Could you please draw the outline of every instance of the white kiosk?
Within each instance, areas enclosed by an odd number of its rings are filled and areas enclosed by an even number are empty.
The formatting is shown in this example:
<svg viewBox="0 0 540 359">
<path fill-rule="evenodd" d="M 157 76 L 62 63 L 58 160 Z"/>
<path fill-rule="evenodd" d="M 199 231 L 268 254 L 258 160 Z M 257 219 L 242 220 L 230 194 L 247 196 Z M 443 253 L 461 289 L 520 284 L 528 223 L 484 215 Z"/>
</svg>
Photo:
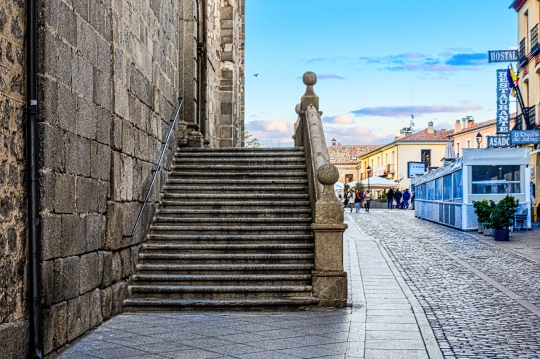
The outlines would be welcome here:
<svg viewBox="0 0 540 359">
<path fill-rule="evenodd" d="M 473 206 L 473 202 L 485 199 L 497 202 L 507 195 L 513 195 L 519 202 L 517 214 L 527 214 L 527 218 L 522 228 L 531 228 L 530 197 L 530 183 L 529 152 L 527 148 L 489 148 L 487 149 L 463 149 L 463 157 L 457 159 L 416 179 L 415 206 L 415 213 L 416 217 L 464 230 L 477 230 L 478 223 Z"/>
</svg>

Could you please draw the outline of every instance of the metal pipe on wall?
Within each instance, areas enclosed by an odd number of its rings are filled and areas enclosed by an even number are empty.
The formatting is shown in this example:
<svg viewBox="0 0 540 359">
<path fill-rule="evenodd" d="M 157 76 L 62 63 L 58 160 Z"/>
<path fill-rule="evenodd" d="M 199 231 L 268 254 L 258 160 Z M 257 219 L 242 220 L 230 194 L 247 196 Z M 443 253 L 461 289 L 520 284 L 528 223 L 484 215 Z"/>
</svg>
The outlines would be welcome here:
<svg viewBox="0 0 540 359">
<path fill-rule="evenodd" d="M 37 22 L 37 0 L 27 0 L 27 7 L 27 106 L 27 134 L 26 138 L 28 177 L 28 206 L 29 260 L 30 286 L 31 309 L 30 328 L 30 358 L 34 359 L 43 358 L 42 322 L 41 299 L 41 219 L 39 213 L 39 148 L 37 90 L 37 42 L 38 33 Z"/>
</svg>

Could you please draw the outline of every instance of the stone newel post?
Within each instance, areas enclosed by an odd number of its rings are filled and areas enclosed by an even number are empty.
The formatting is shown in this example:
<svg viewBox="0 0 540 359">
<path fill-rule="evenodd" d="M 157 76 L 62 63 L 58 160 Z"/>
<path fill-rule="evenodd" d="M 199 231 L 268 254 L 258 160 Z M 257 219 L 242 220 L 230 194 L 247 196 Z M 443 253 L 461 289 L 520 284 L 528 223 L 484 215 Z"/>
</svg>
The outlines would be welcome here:
<svg viewBox="0 0 540 359">
<path fill-rule="evenodd" d="M 325 307 L 342 307 L 346 305 L 347 297 L 347 275 L 343 267 L 343 233 L 348 226 L 344 223 L 344 217 L 343 206 L 334 193 L 334 185 L 339 177 L 339 172 L 333 164 L 324 164 L 317 172 L 317 179 L 324 186 L 322 195 L 315 205 L 315 220 L 311 227 L 315 235 L 315 269 L 312 274 L 312 282 L 314 294 L 320 301 L 319 305 Z"/>
</svg>

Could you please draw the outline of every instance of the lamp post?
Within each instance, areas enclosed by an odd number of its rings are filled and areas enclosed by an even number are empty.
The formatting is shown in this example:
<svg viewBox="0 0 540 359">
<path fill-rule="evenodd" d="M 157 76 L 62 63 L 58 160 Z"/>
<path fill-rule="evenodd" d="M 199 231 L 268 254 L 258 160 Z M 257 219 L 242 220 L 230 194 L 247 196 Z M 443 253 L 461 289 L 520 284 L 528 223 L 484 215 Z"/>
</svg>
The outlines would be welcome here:
<svg viewBox="0 0 540 359">
<path fill-rule="evenodd" d="M 367 170 L 368 180 L 368 192 L 370 192 L 370 182 L 369 178 L 370 178 L 371 167 L 368 165 L 366 169 Z"/>
<path fill-rule="evenodd" d="M 478 145 L 477 147 L 479 150 L 480 146 L 480 145 L 482 141 L 482 135 L 479 131 L 478 134 L 476 136 L 476 140 Z"/>
</svg>

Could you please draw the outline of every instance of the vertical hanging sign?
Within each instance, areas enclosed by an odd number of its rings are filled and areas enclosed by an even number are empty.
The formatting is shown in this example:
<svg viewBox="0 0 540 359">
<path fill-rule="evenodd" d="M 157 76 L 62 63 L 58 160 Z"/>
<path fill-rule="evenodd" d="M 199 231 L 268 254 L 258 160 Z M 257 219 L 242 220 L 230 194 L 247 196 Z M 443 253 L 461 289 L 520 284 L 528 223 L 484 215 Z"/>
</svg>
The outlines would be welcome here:
<svg viewBox="0 0 540 359">
<path fill-rule="evenodd" d="M 509 90 L 509 85 L 507 77 L 507 70 L 497 70 L 497 102 L 496 125 L 496 134 L 510 134 L 510 113 Z"/>
</svg>

